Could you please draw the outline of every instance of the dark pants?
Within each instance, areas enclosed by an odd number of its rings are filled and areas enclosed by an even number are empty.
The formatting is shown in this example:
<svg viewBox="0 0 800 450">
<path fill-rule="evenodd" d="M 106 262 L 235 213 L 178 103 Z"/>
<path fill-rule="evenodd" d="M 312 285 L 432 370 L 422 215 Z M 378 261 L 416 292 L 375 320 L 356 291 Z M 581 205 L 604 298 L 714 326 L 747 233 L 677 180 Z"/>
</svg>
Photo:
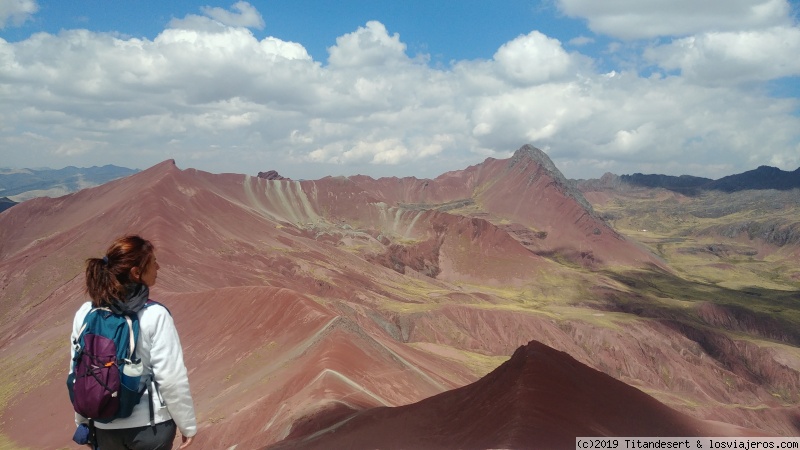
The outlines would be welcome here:
<svg viewBox="0 0 800 450">
<path fill-rule="evenodd" d="M 153 426 L 121 429 L 96 429 L 97 439 L 99 449 L 104 450 L 170 450 L 176 435 L 177 429 L 173 419 Z"/>
</svg>

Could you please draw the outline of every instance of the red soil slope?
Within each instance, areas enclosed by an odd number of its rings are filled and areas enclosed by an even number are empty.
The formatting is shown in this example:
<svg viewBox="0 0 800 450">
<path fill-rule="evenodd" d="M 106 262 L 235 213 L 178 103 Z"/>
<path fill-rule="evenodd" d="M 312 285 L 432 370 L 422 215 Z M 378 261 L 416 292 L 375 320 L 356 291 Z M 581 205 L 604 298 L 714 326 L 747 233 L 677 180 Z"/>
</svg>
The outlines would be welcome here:
<svg viewBox="0 0 800 450">
<path fill-rule="evenodd" d="M 538 342 L 533 341 L 515 351 L 511 359 L 477 382 L 424 400 L 414 404 L 392 408 L 374 408 L 351 416 L 323 431 L 306 436 L 299 436 L 266 448 L 274 449 L 359 448 L 401 449 L 408 448 L 445 449 L 525 448 L 574 449 L 576 436 L 729 436 L 762 435 L 756 431 L 693 419 L 666 406 L 638 390 L 579 362 L 565 353 L 557 351 Z"/>
<path fill-rule="evenodd" d="M 687 330 L 646 321 L 593 325 L 598 310 L 548 308 L 547 302 L 592 301 L 603 296 L 587 287 L 593 274 L 562 258 L 598 267 L 614 261 L 637 266 L 653 264 L 653 258 L 599 223 L 574 195 L 534 158 L 535 152 L 525 148 L 512 160 L 488 162 L 429 181 L 432 194 L 421 194 L 424 183 L 402 181 L 393 189 L 383 180 L 335 178 L 301 182 L 179 169 L 169 160 L 130 177 L 55 199 L 32 199 L 0 214 L 0 444 L 37 449 L 59 448 L 68 444 L 72 426 L 64 385 L 70 319 L 84 299 L 84 259 L 99 256 L 111 240 L 125 233 L 140 233 L 155 242 L 161 268 L 152 295 L 172 309 L 184 346 L 200 424 L 196 448 L 255 448 L 318 431 L 355 412 L 377 407 L 406 405 L 473 382 L 493 363 L 534 338 L 624 381 L 655 392 L 693 416 L 723 420 L 784 435 L 796 432 L 795 409 L 783 406 L 794 398 L 799 361 L 784 345 L 766 350 L 715 337 L 727 360 L 709 354 L 682 334 Z M 465 209 L 445 211 L 407 204 L 466 199 L 473 203 Z M 576 287 L 541 285 L 548 279 L 569 279 Z M 602 282 L 611 295 L 623 295 L 618 284 Z M 739 347 L 746 349 L 736 367 L 730 362 Z M 760 375 L 748 375 L 741 367 L 757 367 Z M 776 392 L 787 400 L 771 400 Z M 544 238 L 534 233 L 550 229 Z"/>
<path fill-rule="evenodd" d="M 481 164 L 459 171 L 448 172 L 432 180 L 419 180 L 415 178 L 383 178 L 376 180 L 364 176 L 350 177 L 354 182 L 390 205 L 414 205 L 418 207 L 449 207 L 455 204 L 478 205 L 477 215 L 483 216 L 507 229 L 511 234 L 537 253 L 548 255 L 558 254 L 586 266 L 604 265 L 665 266 L 658 258 L 616 232 L 592 212 L 590 205 L 579 191 L 570 184 L 545 154 L 534 147 L 527 145 L 519 149 L 509 160 L 498 160 L 489 158 Z"/>
</svg>

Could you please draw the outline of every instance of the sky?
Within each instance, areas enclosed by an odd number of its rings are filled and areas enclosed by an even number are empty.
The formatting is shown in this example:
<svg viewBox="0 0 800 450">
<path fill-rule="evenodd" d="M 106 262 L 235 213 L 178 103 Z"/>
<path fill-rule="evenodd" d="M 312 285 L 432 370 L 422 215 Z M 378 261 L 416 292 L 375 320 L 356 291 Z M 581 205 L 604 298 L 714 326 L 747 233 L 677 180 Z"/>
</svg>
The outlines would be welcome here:
<svg viewBox="0 0 800 450">
<path fill-rule="evenodd" d="M 718 178 L 768 165 L 791 171 L 800 167 L 800 4 L 786 0 L 385 0 L 192 1 L 146 2 L 139 0 L 0 0 L 0 168 L 25 168 L 115 165 L 142 170 L 170 158 L 181 168 L 252 174 L 273 169 L 292 179 L 317 179 L 329 175 L 410 176 L 430 178 L 493 158 L 505 159 L 526 143 L 544 150 L 567 178 L 598 178 L 604 174 L 658 173 Z"/>
</svg>

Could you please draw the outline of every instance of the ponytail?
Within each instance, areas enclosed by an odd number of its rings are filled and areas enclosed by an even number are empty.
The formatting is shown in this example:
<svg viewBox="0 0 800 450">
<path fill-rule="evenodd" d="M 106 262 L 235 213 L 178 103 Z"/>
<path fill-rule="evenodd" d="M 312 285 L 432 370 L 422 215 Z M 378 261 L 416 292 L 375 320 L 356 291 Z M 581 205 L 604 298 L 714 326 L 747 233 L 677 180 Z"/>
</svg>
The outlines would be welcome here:
<svg viewBox="0 0 800 450">
<path fill-rule="evenodd" d="M 115 240 L 107 250 L 105 255 L 101 258 L 90 258 L 86 260 L 86 291 L 91 298 L 94 307 L 109 306 L 113 299 L 125 300 L 127 293 L 127 286 L 135 282 L 131 277 L 131 269 L 137 267 L 142 273 L 154 259 L 154 246 L 148 241 L 136 235 L 128 235 Z"/>
</svg>

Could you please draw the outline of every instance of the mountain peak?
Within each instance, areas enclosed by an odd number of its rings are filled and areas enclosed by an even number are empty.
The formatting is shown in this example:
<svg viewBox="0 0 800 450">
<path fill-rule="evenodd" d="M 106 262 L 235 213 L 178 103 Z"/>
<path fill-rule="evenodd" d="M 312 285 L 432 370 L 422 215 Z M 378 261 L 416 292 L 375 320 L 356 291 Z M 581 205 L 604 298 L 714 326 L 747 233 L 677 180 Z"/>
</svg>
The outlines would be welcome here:
<svg viewBox="0 0 800 450">
<path fill-rule="evenodd" d="M 387 408 L 373 408 L 311 436 L 286 440 L 273 447 L 299 449 L 352 447 L 360 448 L 572 448 L 576 436 L 697 436 L 728 433 L 734 435 L 737 430 L 725 430 L 677 411 L 641 391 L 578 361 L 565 352 L 554 349 L 538 341 L 532 341 L 517 349 L 509 360 L 484 377 L 471 384 L 441 393 L 413 404 Z"/>
<path fill-rule="evenodd" d="M 591 205 L 577 188 L 574 183 L 569 181 L 555 165 L 548 155 L 540 149 L 529 144 L 525 144 L 516 151 L 509 161 L 509 169 L 521 163 L 528 162 L 533 162 L 543 169 L 556 183 L 562 192 L 572 198 L 582 206 L 589 214 L 594 215 L 594 211 Z"/>
<path fill-rule="evenodd" d="M 559 171 L 547 154 L 540 149 L 529 144 L 525 144 L 516 151 L 510 160 L 509 165 L 511 167 L 526 159 L 532 160 L 549 172 L 556 174 L 563 178 L 563 174 Z"/>
<path fill-rule="evenodd" d="M 174 159 L 167 159 L 153 166 L 149 170 L 157 171 L 166 170 L 173 170 L 178 168 Z"/>
</svg>

